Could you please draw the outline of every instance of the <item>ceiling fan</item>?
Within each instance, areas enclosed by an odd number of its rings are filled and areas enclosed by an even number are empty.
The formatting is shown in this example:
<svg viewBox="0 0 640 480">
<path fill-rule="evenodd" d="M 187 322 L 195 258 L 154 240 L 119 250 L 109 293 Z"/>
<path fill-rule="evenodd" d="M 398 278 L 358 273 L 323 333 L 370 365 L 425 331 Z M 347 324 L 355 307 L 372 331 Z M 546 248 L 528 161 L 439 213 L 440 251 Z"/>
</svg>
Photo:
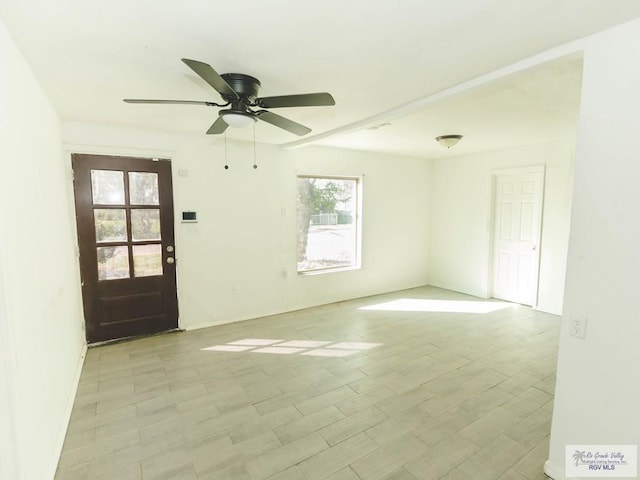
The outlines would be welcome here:
<svg viewBox="0 0 640 480">
<path fill-rule="evenodd" d="M 241 127 L 252 125 L 256 120 L 261 120 L 300 136 L 311 132 L 310 128 L 264 109 L 287 107 L 320 106 L 330 106 L 335 105 L 335 101 L 329 92 L 263 97 L 257 97 L 261 84 L 259 80 L 249 75 L 236 73 L 228 73 L 220 75 L 209 65 L 199 61 L 183 58 L 182 61 L 219 93 L 226 103 L 222 104 L 205 101 L 177 100 L 123 99 L 127 103 L 158 104 L 179 104 L 200 105 L 220 107 L 231 107 L 218 112 L 219 118 L 211 125 L 206 134 L 219 134 L 224 133 L 228 126 Z"/>
</svg>

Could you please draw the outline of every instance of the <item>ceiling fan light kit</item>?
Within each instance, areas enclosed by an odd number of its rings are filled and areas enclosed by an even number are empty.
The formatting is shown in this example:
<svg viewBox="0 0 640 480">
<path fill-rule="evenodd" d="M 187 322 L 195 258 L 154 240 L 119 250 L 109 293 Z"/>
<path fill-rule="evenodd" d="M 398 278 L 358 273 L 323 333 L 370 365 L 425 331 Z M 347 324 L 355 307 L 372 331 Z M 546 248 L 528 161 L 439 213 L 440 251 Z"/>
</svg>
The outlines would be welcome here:
<svg viewBox="0 0 640 480">
<path fill-rule="evenodd" d="M 127 103 L 160 104 L 185 104 L 221 107 L 231 107 L 219 111 L 218 118 L 210 127 L 206 134 L 223 134 L 228 126 L 243 128 L 254 124 L 257 120 L 261 120 L 299 136 L 309 133 L 312 129 L 267 110 L 271 108 L 315 106 L 330 106 L 335 105 L 335 99 L 327 92 L 266 97 L 257 97 L 261 84 L 259 80 L 249 75 L 236 73 L 228 73 L 220 75 L 208 64 L 194 60 L 183 58 L 183 62 L 219 93 L 226 103 L 220 104 L 214 102 L 186 100 L 163 100 L 123 99 Z"/>
<path fill-rule="evenodd" d="M 256 122 L 256 118 L 252 116 L 239 112 L 227 111 L 223 111 L 219 113 L 227 124 L 227 125 L 232 127 L 239 128 L 245 128 L 252 125 Z"/>
<path fill-rule="evenodd" d="M 449 135 L 444 135 L 436 137 L 436 141 L 442 146 L 448 149 L 456 145 L 464 136 L 457 134 L 451 134 Z"/>
</svg>

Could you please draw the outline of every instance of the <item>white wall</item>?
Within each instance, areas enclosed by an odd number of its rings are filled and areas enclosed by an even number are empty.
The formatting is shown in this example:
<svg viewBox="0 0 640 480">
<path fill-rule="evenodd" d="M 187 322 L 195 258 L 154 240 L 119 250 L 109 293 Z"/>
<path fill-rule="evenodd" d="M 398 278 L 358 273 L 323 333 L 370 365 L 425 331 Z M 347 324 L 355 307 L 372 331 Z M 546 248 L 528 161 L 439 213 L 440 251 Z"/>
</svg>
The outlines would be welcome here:
<svg viewBox="0 0 640 480">
<path fill-rule="evenodd" d="M 430 281 L 432 285 L 483 297 L 490 296 L 490 268 L 492 200 L 491 176 L 493 171 L 535 165 L 545 165 L 546 169 L 538 300 L 537 309 L 556 314 L 561 314 L 568 236 L 572 183 L 573 141 L 567 140 L 546 143 L 506 150 L 439 159 L 433 161 L 431 203 L 432 207 L 429 269 Z"/>
<path fill-rule="evenodd" d="M 589 38 L 585 48 L 584 75 L 575 169 L 575 180 L 563 323 L 559 353 L 558 372 L 549 457 L 546 471 L 557 479 L 564 478 L 564 450 L 566 444 L 640 444 L 640 259 L 640 187 L 640 137 L 639 133 L 640 93 L 640 64 L 636 61 L 640 42 L 640 21 L 635 21 Z M 568 326 L 573 317 L 587 317 L 587 337 L 583 340 L 568 335 Z"/>
<path fill-rule="evenodd" d="M 73 218 L 69 206 L 70 177 L 64 165 L 59 121 L 55 112 L 0 21 L 0 160 L 2 167 L 0 178 L 0 330 L 0 388 L 4 389 L 0 397 L 0 453 L 2 478 L 20 480 L 47 479 L 53 477 L 70 413 L 84 344 Z"/>
<path fill-rule="evenodd" d="M 5 479 L 19 478 L 18 473 L 18 460 L 15 446 L 17 435 L 14 414 L 15 414 L 14 397 L 12 392 L 14 381 L 13 382 L 12 368 L 10 368 L 11 359 L 9 353 L 10 346 L 8 340 L 8 331 L 6 317 L 4 310 L 4 303 L 2 284 L 0 283 L 0 427 L 0 448 L 3 453 L 0 457 L 0 478 Z M 3 277 L 0 271 L 0 282 Z"/>
<path fill-rule="evenodd" d="M 358 297 L 428 284 L 427 268 L 430 161 L 334 149 L 312 147 L 288 151 L 269 145 L 257 144 L 257 170 L 252 169 L 253 144 L 229 141 L 229 171 L 224 170 L 224 138 L 197 134 L 192 135 L 65 122 L 62 130 L 67 150 L 99 153 L 164 156 L 172 158 L 176 219 L 184 209 L 197 211 L 199 222 L 195 224 L 176 223 L 176 237 L 180 323 L 183 328 L 194 328 L 261 316 Z M 296 274 L 295 242 L 296 173 L 303 174 L 364 176 L 362 269 L 321 275 L 300 276 Z M 274 128 L 265 124 L 257 128 Z"/>
</svg>

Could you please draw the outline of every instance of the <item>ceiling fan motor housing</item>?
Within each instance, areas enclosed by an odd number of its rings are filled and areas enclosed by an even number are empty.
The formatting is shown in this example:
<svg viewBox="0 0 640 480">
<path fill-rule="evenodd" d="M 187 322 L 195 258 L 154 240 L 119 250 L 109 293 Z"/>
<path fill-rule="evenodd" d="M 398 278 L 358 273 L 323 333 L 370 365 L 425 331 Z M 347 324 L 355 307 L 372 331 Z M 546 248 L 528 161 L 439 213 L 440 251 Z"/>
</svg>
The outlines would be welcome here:
<svg viewBox="0 0 640 480">
<path fill-rule="evenodd" d="M 259 80 L 254 77 L 245 74 L 231 73 L 221 74 L 221 76 L 227 83 L 241 98 L 244 102 L 250 104 L 254 102 L 258 95 L 261 84 Z M 222 95 L 226 100 L 232 102 L 238 99 L 228 95 Z"/>
</svg>

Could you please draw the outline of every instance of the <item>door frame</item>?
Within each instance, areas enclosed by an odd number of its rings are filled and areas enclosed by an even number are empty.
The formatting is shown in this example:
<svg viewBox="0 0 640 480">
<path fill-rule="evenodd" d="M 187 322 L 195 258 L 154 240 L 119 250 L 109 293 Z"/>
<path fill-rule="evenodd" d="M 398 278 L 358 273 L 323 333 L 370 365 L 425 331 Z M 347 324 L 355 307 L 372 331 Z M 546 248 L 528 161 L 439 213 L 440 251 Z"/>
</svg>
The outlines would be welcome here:
<svg viewBox="0 0 640 480">
<path fill-rule="evenodd" d="M 487 298 L 493 298 L 494 292 L 495 256 L 494 254 L 496 243 L 495 233 L 497 217 L 496 212 L 497 180 L 499 176 L 506 175 L 529 173 L 537 173 L 541 175 L 540 201 L 540 209 L 538 235 L 537 242 L 538 246 L 536 258 L 536 272 L 534 299 L 532 308 L 537 309 L 540 286 L 540 262 L 542 251 L 542 239 L 544 215 L 544 201 L 546 177 L 546 164 L 539 164 L 528 166 L 492 170 L 490 176 L 490 185 L 489 220 L 488 224 L 489 234 L 489 246 L 487 272 L 488 272 L 487 285 Z"/>
<path fill-rule="evenodd" d="M 176 172 L 173 161 L 176 154 L 176 150 L 171 150 L 101 146 L 71 143 L 63 143 L 68 175 L 68 187 L 67 191 L 72 219 L 73 237 L 75 242 L 77 277 L 78 284 L 82 291 L 82 284 L 80 260 L 80 247 L 76 220 L 77 216 L 75 201 L 72 155 L 76 154 L 97 155 L 154 159 L 162 159 L 172 164 L 171 173 L 172 183 L 175 187 Z M 178 330 L 184 330 L 182 319 L 179 313 L 180 296 L 179 273 L 179 266 L 176 255 L 176 291 L 178 306 Z M 176 253 L 180 251 L 180 243 L 175 212 L 176 195 L 173 187 L 172 192 L 172 202 L 174 206 L 174 245 Z M 84 301 L 82 295 L 78 295 L 79 310 L 83 312 L 82 325 L 83 332 L 86 337 L 86 321 L 84 317 Z M 106 343 L 116 342 L 120 340 L 111 340 L 104 342 L 99 342 L 90 345 L 96 345 Z"/>
</svg>

